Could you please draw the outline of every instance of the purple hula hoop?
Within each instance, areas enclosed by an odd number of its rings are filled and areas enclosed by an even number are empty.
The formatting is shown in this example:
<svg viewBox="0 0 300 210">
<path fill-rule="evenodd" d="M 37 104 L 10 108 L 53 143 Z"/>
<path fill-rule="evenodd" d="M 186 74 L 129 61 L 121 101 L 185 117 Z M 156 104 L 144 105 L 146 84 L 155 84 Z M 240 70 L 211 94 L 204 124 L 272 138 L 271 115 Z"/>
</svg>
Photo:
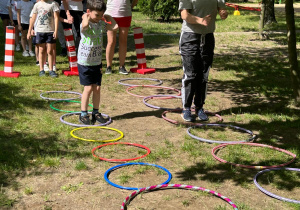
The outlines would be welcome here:
<svg viewBox="0 0 300 210">
<path fill-rule="evenodd" d="M 202 125 L 198 125 L 191 127 L 190 126 L 187 130 L 188 135 L 193 138 L 200 141 L 208 143 L 220 143 L 218 144 L 235 143 L 248 142 L 252 141 L 256 138 L 256 134 L 255 136 L 252 131 L 236 126 L 223 124 L 200 124 Z M 206 139 L 198 137 L 190 133 L 191 129 L 202 127 L 206 127 L 204 126 L 213 127 L 227 127 L 231 128 L 248 133 L 251 137 L 249 139 L 238 141 L 221 141 Z"/>
<path fill-rule="evenodd" d="M 122 79 L 117 82 L 120 84 L 126 86 L 140 86 L 138 85 L 129 84 L 125 83 L 121 83 L 124 81 L 131 80 L 145 80 L 156 81 L 159 83 L 155 84 L 154 85 L 154 86 L 158 86 L 164 83 L 162 81 L 158 79 L 146 78 L 125 78 L 127 79 Z"/>
<path fill-rule="evenodd" d="M 156 185 L 144 188 L 142 188 L 134 192 L 127 197 L 126 197 L 121 206 L 121 210 L 124 210 L 127 205 L 130 201 L 132 199 L 137 195 L 143 192 L 146 192 L 164 188 L 177 188 L 193 190 L 204 191 L 212 194 L 224 200 L 232 206 L 234 210 L 238 210 L 237 206 L 228 198 L 214 191 L 201 187 L 194 186 L 190 185 L 174 184 L 164 184 L 160 185 Z"/>
<path fill-rule="evenodd" d="M 48 92 L 44 92 L 40 94 L 40 97 L 46 100 L 53 100 L 57 101 L 70 100 L 74 100 L 80 98 L 81 98 L 82 94 L 77 92 L 69 91 L 46 91 Z M 78 97 L 74 98 L 60 99 L 62 98 L 51 98 L 45 97 L 42 95 L 47 93 L 59 93 L 74 94 L 79 95 Z"/>
<path fill-rule="evenodd" d="M 78 115 L 82 113 L 80 112 L 72 112 L 74 113 L 69 113 L 65 114 L 60 117 L 60 121 L 65 124 L 70 125 L 76 127 L 84 127 L 99 126 L 104 126 L 110 124 L 112 121 L 110 117 L 108 115 L 101 113 L 104 117 L 108 117 L 109 119 L 106 123 L 100 124 L 91 125 L 79 124 L 75 124 L 67 122 L 64 119 L 65 117 L 71 115 Z M 87 112 L 90 114 L 93 112 Z"/>
<path fill-rule="evenodd" d="M 274 168 L 272 169 L 266 169 L 259 172 L 255 175 L 254 179 L 254 183 L 258 189 L 264 193 L 269 196 L 283 201 L 290 202 L 298 204 L 300 204 L 300 200 L 295 200 L 282 197 L 274 194 L 266 190 L 259 185 L 257 181 L 257 177 L 262 174 L 269 171 L 280 170 L 284 170 L 295 171 L 300 172 L 300 169 L 296 168 Z"/>
<path fill-rule="evenodd" d="M 169 110 L 175 110 L 179 108 L 167 108 L 155 106 L 148 103 L 146 102 L 149 100 L 155 98 L 166 98 L 170 99 L 175 98 L 180 98 L 181 100 L 181 96 L 167 95 L 154 95 L 145 97 L 144 96 L 143 103 L 147 106 L 154 109 Z"/>
</svg>

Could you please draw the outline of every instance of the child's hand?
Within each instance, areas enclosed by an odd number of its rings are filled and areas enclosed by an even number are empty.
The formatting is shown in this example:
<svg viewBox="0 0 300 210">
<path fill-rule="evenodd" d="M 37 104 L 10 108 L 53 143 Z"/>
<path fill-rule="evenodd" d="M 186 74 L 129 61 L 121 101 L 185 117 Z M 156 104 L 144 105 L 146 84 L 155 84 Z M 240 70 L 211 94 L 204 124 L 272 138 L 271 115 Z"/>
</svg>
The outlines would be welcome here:
<svg viewBox="0 0 300 210">
<path fill-rule="evenodd" d="M 19 24 L 18 27 L 19 31 L 23 31 L 21 24 Z"/>
<path fill-rule="evenodd" d="M 34 36 L 35 34 L 34 30 L 31 30 L 31 36 Z"/>
<path fill-rule="evenodd" d="M 27 34 L 27 39 L 30 40 L 31 38 L 31 34 L 29 30 Z"/>
<path fill-rule="evenodd" d="M 228 17 L 228 13 L 226 9 L 220 9 L 219 12 L 219 14 L 222 20 L 224 20 Z"/>
<path fill-rule="evenodd" d="M 57 39 L 57 35 L 58 37 L 57 32 L 54 32 L 53 34 L 53 38 L 56 39 Z"/>
<path fill-rule="evenodd" d="M 68 24 L 72 24 L 74 20 L 73 19 L 73 15 L 72 17 L 69 13 L 69 15 L 67 15 L 67 22 Z"/>
<path fill-rule="evenodd" d="M 108 18 L 105 14 L 102 18 L 103 21 L 108 24 L 112 24 L 112 22 L 108 20 Z"/>
</svg>

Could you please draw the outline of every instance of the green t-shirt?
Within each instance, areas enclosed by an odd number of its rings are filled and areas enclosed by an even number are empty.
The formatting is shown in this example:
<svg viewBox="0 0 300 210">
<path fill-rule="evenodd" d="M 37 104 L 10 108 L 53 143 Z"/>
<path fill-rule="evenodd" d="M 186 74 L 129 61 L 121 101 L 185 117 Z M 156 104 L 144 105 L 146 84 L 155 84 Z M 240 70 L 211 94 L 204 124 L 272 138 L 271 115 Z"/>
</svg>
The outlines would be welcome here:
<svg viewBox="0 0 300 210">
<path fill-rule="evenodd" d="M 182 31 L 187 32 L 191 32 L 199 34 L 203 34 L 212 33 L 215 31 L 215 23 L 216 17 L 218 13 L 218 8 L 225 8 L 225 0 L 179 0 L 179 10 L 181 10 L 185 9 L 189 11 L 189 13 L 195 16 L 203 18 L 204 17 L 208 15 L 211 15 L 211 21 L 209 25 L 208 26 L 204 26 L 199 24 L 193 24 L 187 23 L 184 19 L 182 26 Z"/>
</svg>

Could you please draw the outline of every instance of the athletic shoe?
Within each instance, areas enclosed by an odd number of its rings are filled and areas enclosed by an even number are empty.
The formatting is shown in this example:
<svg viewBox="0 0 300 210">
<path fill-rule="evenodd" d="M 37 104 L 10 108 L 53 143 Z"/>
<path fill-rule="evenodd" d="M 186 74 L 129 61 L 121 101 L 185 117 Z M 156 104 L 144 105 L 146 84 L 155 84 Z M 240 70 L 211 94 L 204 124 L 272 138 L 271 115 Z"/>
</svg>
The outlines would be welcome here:
<svg viewBox="0 0 300 210">
<path fill-rule="evenodd" d="M 53 65 L 53 71 L 54 71 L 58 70 L 56 69 L 56 65 Z"/>
<path fill-rule="evenodd" d="M 39 76 L 41 77 L 45 76 L 45 71 L 43 70 L 39 72 Z"/>
<path fill-rule="evenodd" d="M 16 51 L 20 51 L 21 50 L 20 45 L 21 44 L 17 44 L 15 50 Z"/>
<path fill-rule="evenodd" d="M 28 51 L 23 51 L 22 56 L 27 57 L 31 56 L 30 55 Z"/>
<path fill-rule="evenodd" d="M 108 120 L 104 118 L 103 117 L 101 114 L 102 113 L 95 113 L 97 114 L 92 114 L 92 122 L 94 125 L 96 121 L 97 121 L 102 124 L 107 122 Z"/>
<path fill-rule="evenodd" d="M 32 51 L 29 51 L 29 55 L 32 57 L 36 56 L 34 55 L 36 54 Z"/>
<path fill-rule="evenodd" d="M 120 66 L 122 67 L 119 67 L 119 73 L 122 74 L 127 75 L 128 73 L 125 67 L 124 66 Z"/>
<path fill-rule="evenodd" d="M 188 122 L 192 122 L 195 121 L 195 118 L 192 116 L 191 111 L 190 109 L 184 109 L 182 112 L 181 116 L 184 120 Z"/>
<path fill-rule="evenodd" d="M 49 68 L 47 64 L 45 62 L 44 67 L 45 72 L 46 71 L 49 71 Z"/>
<path fill-rule="evenodd" d="M 36 66 L 39 66 L 39 61 L 36 61 Z"/>
<path fill-rule="evenodd" d="M 196 107 L 196 115 L 198 116 L 199 120 L 204 121 L 205 121 L 209 120 L 208 116 L 206 114 L 203 109 L 204 108 L 198 109 Z"/>
<path fill-rule="evenodd" d="M 67 49 L 65 48 L 61 48 L 61 51 L 60 56 L 67 56 Z"/>
<path fill-rule="evenodd" d="M 55 78 L 53 77 L 58 77 L 58 76 L 55 71 L 51 70 L 53 71 L 49 71 L 49 76 Z"/>
<path fill-rule="evenodd" d="M 91 122 L 89 118 L 89 115 L 87 115 L 83 116 L 79 115 L 79 123 L 87 125 L 91 125 Z"/>
<path fill-rule="evenodd" d="M 112 74 L 112 70 L 110 66 L 108 66 L 105 72 L 105 74 Z"/>
</svg>

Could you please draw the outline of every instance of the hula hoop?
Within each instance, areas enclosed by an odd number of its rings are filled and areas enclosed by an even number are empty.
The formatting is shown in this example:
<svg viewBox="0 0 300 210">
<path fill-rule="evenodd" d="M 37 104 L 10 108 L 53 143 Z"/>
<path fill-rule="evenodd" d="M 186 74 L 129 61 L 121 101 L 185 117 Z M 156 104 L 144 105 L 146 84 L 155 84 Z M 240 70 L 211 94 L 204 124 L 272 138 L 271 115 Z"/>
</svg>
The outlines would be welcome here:
<svg viewBox="0 0 300 210">
<path fill-rule="evenodd" d="M 222 144 L 217 146 L 212 149 L 212 154 L 214 158 L 223 163 L 228 163 L 235 166 L 239 167 L 248 168 L 259 169 L 276 168 L 285 166 L 293 162 L 296 158 L 296 154 L 294 154 L 286 150 L 279 148 L 263 144 L 253 143 L 231 143 L 227 144 Z M 238 164 L 230 162 L 229 162 L 218 157 L 217 157 L 215 153 L 221 148 L 228 146 L 229 145 L 249 145 L 261 147 L 265 147 L 279 151 L 287 154 L 293 157 L 292 160 L 289 161 L 285 163 L 279 165 L 265 166 L 257 166 Z"/>
<path fill-rule="evenodd" d="M 248 142 L 252 141 L 256 138 L 256 134 L 255 136 L 252 131 L 236 126 L 223 124 L 201 124 L 203 125 L 198 125 L 191 127 L 190 126 L 187 130 L 188 135 L 193 138 L 200 141 L 208 143 L 217 143 L 222 144 L 235 143 Z M 206 139 L 198 137 L 190 133 L 190 130 L 195 128 L 198 127 L 204 127 L 202 126 L 220 127 L 229 127 L 238 130 L 243 131 L 247 133 L 253 137 L 250 138 L 245 140 L 237 141 L 221 141 Z"/>
<path fill-rule="evenodd" d="M 106 123 L 100 124 L 91 125 L 79 124 L 70 123 L 65 121 L 64 118 L 71 115 L 78 115 L 82 113 L 80 112 L 71 112 L 73 113 L 68 113 L 63 115 L 60 117 L 60 121 L 65 124 L 70 125 L 76 127 L 89 127 L 98 126 L 102 126 L 110 124 L 112 120 L 111 119 L 108 115 L 101 113 L 104 117 L 108 117 L 109 119 Z M 90 114 L 93 112 L 87 112 Z"/>
<path fill-rule="evenodd" d="M 283 197 L 279 196 L 268 191 L 263 188 L 258 184 L 257 179 L 258 176 L 266 172 L 276 170 L 284 170 L 295 171 L 300 172 L 300 169 L 296 168 L 275 168 L 271 169 L 266 169 L 257 173 L 254 178 L 254 183 L 258 189 L 264 193 L 269 196 L 283 201 L 295 203 L 300 204 L 300 200 L 296 200 L 290 199 Z"/>
<path fill-rule="evenodd" d="M 71 85 L 63 84 L 57 84 L 51 83 L 48 83 L 44 84 L 40 84 L 34 85 L 32 86 L 32 90 L 40 92 L 44 92 L 46 90 L 40 90 L 33 88 L 36 87 L 48 85 L 55 86 L 67 86 L 68 88 L 64 91 L 68 91 L 72 89 L 72 86 Z"/>
<path fill-rule="evenodd" d="M 135 160 L 140 159 L 150 154 L 151 151 L 150 150 L 148 147 L 138 144 L 132 143 L 122 142 L 118 142 L 116 143 L 110 143 L 101 145 L 96 147 L 92 149 L 92 155 L 95 157 L 100 159 L 101 160 L 112 162 L 122 162 L 131 161 Z M 147 154 L 143 155 L 139 157 L 127 159 L 111 159 L 103 158 L 99 157 L 94 154 L 95 150 L 100 149 L 102 147 L 110 145 L 115 145 L 117 144 L 121 144 L 133 146 L 142 148 L 146 150 L 147 150 Z"/>
<path fill-rule="evenodd" d="M 46 100 L 55 100 L 59 101 L 70 100 L 74 100 L 80 98 L 81 98 L 82 94 L 77 92 L 69 91 L 46 91 L 48 92 L 44 92 L 40 94 L 40 97 Z M 49 98 L 42 95 L 46 94 L 50 94 L 48 93 L 61 93 L 70 94 L 74 94 L 79 95 L 78 97 L 74 98 L 63 99 L 59 98 Z"/>
<path fill-rule="evenodd" d="M 97 126 L 99 127 L 84 127 L 73 129 L 70 133 L 70 135 L 74 138 L 84 141 L 95 142 L 111 142 L 120 140 L 124 136 L 123 132 L 117 129 L 108 127 L 101 127 Z M 80 130 L 82 129 L 103 129 L 112 130 L 117 132 L 121 135 L 117 138 L 108 140 L 96 140 L 81 138 L 75 135 L 74 134 L 75 131 Z"/>
<path fill-rule="evenodd" d="M 109 184 L 113 186 L 121 189 L 132 190 L 139 190 L 139 188 L 130 187 L 126 187 L 118 185 L 110 181 L 108 178 L 109 173 L 114 170 L 120 168 L 124 166 L 135 165 L 147 165 L 156 167 L 161 169 L 168 173 L 168 179 L 164 182 L 161 184 L 166 184 L 171 181 L 172 176 L 170 172 L 165 168 L 161 166 L 153 164 L 140 162 L 133 162 L 131 163 L 126 163 L 118 165 L 115 166 L 109 169 L 105 172 L 104 177 L 105 181 L 109 183 Z M 142 189 L 141 187 L 140 189 Z"/>
<path fill-rule="evenodd" d="M 169 110 L 176 110 L 178 109 L 171 108 L 167 108 L 155 106 L 148 103 L 146 102 L 149 100 L 155 98 L 162 98 L 166 99 L 179 98 L 181 99 L 181 96 L 167 95 L 154 95 L 145 97 L 144 96 L 143 103 L 147 106 L 154 109 Z"/>
<path fill-rule="evenodd" d="M 146 78 L 125 78 L 127 79 L 122 79 L 117 82 L 120 84 L 126 86 L 137 86 L 135 85 L 125 83 L 121 83 L 124 81 L 131 80 L 147 80 L 159 82 L 156 84 L 154 84 L 154 86 L 158 86 L 162 84 L 163 83 L 162 81 L 158 79 Z"/>
<path fill-rule="evenodd" d="M 161 185 L 156 185 L 144 188 L 139 189 L 139 190 L 134 192 L 124 199 L 124 200 L 121 206 L 121 210 L 124 210 L 128 203 L 135 197 L 139 194 L 143 192 L 147 192 L 156 190 L 164 188 L 175 188 L 193 190 L 204 191 L 214 195 L 224 200 L 228 203 L 234 208 L 232 209 L 238 210 L 237 206 L 228 198 L 219 193 L 216 192 L 202 187 L 193 186 L 191 185 L 173 184 L 163 184 Z"/>
<path fill-rule="evenodd" d="M 181 113 L 182 111 L 182 109 L 175 109 L 171 110 L 168 110 L 163 112 L 162 114 L 162 118 L 167 121 L 176 125 L 188 125 L 192 126 L 201 125 L 206 125 L 202 123 L 185 122 L 178 122 L 178 121 L 167 118 L 166 115 L 168 113 Z M 223 120 L 223 118 L 219 115 L 215 113 L 211 112 L 205 110 L 205 113 L 209 115 L 212 115 L 218 118 L 219 119 L 215 122 L 222 122 Z"/>
<path fill-rule="evenodd" d="M 181 95 L 181 91 L 177 89 L 169 87 L 160 86 L 150 85 L 138 85 L 134 86 L 131 86 L 126 89 L 126 92 L 129 93 L 129 94 L 134 96 L 143 98 L 147 96 L 137 95 L 132 93 L 129 91 L 137 87 L 143 87 L 158 88 L 164 89 L 171 90 L 178 92 L 177 96 L 180 96 Z M 168 99 L 168 97 L 166 98 L 160 98 L 163 99 Z"/>
<path fill-rule="evenodd" d="M 63 110 L 53 107 L 53 104 L 57 103 L 66 102 L 81 103 L 81 101 L 66 100 L 61 100 L 63 101 L 55 101 L 51 103 L 50 102 L 50 106 L 53 110 L 63 112 L 73 113 L 74 112 L 79 112 L 77 111 L 73 111 Z M 88 106 L 93 107 L 93 105 L 89 104 L 88 105 Z M 94 109 L 91 109 L 87 111 L 91 111 Z"/>
</svg>

